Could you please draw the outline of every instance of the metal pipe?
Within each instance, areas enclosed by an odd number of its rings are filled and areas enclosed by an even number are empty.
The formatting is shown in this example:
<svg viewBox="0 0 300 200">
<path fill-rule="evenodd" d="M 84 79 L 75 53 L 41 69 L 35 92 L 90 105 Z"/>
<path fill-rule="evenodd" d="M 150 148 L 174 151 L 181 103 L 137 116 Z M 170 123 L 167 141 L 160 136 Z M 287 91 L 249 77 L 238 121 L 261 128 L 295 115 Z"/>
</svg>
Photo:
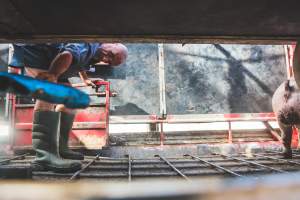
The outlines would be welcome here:
<svg viewBox="0 0 300 200">
<path fill-rule="evenodd" d="M 159 155 L 155 155 L 155 157 L 158 157 L 168 164 L 170 167 L 182 177 L 187 180 L 191 180 L 185 175 L 171 163 L 165 158 L 164 157 Z"/>
<path fill-rule="evenodd" d="M 159 79 L 160 97 L 160 112 L 161 118 L 165 118 L 167 114 L 166 109 L 166 101 L 165 92 L 166 94 L 165 87 L 165 72 L 164 57 L 164 53 L 163 44 L 158 44 L 158 60 L 159 64 L 158 68 L 159 72 Z"/>
<path fill-rule="evenodd" d="M 97 155 L 97 156 L 86 165 L 81 169 L 74 173 L 70 179 L 70 180 L 74 180 L 74 179 L 78 178 L 78 177 L 80 174 L 81 173 L 84 171 L 97 160 L 99 160 L 100 154 Z"/>
<path fill-rule="evenodd" d="M 230 122 L 229 120 L 228 125 L 228 143 L 230 143 L 231 144 L 233 139 L 232 132 L 231 120 Z"/>
<path fill-rule="evenodd" d="M 150 123 L 202 123 L 221 122 L 225 122 L 254 121 L 275 121 L 276 119 L 275 117 L 271 116 L 259 116 L 259 114 L 252 114 L 245 113 L 247 114 L 244 114 L 239 117 L 227 117 L 222 114 L 202 114 L 194 115 L 188 116 L 190 115 L 184 115 L 185 117 L 180 116 L 176 115 L 170 115 L 165 119 L 158 118 L 154 119 L 150 119 L 148 115 L 138 116 L 130 116 L 126 115 L 118 116 L 110 116 L 110 123 L 115 124 L 123 124 Z M 267 112 L 266 115 L 268 114 Z"/>
<path fill-rule="evenodd" d="M 132 176 L 131 171 L 132 167 L 132 163 L 131 156 L 130 155 L 126 155 L 128 156 L 128 182 L 131 182 Z"/>
<path fill-rule="evenodd" d="M 10 102 L 11 96 L 10 98 L 11 94 L 10 93 L 6 93 L 5 104 L 5 119 L 8 119 L 9 121 L 11 106 L 10 104 L 12 103 Z M 10 63 L 12 58 L 13 52 L 13 48 L 12 44 L 9 44 L 8 59 L 8 63 Z M 11 73 L 9 72 L 11 72 L 11 68 L 9 67 L 8 66 L 7 72 Z"/>
<path fill-rule="evenodd" d="M 164 144 L 165 136 L 163 127 L 163 123 L 159 123 L 160 125 L 160 145 L 163 146 Z"/>
<path fill-rule="evenodd" d="M 207 161 L 200 158 L 200 157 L 187 154 L 187 155 L 184 156 L 189 156 L 193 158 L 194 159 L 198 160 L 205 163 L 218 169 L 220 169 L 225 172 L 231 175 L 232 175 L 240 177 L 244 177 L 244 176 L 235 172 L 230 170 L 223 167 Z"/>
</svg>

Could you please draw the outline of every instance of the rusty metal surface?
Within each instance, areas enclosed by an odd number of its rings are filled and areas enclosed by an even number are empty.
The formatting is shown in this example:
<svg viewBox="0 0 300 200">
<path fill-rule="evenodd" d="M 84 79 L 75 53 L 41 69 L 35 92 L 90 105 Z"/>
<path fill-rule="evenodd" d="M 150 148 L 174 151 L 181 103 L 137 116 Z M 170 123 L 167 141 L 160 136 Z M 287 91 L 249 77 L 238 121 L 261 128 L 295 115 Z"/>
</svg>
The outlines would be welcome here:
<svg viewBox="0 0 300 200">
<path fill-rule="evenodd" d="M 25 39 L 33 41 L 41 40 L 46 41 L 55 41 L 95 40 L 100 39 L 109 41 L 116 40 L 147 41 L 151 40 L 170 41 L 185 41 L 196 40 L 206 42 L 213 39 L 216 41 L 224 39 L 241 40 L 250 40 L 263 39 L 268 41 L 273 40 L 291 40 L 300 36 L 300 18 L 298 14 L 299 1 L 295 0 L 280 1 L 276 0 L 271 1 L 265 0 L 242 1 L 236 0 L 224 1 L 216 0 L 189 0 L 188 2 L 179 0 L 164 0 L 159 2 L 142 0 L 124 0 L 103 1 L 93 0 L 88 3 L 81 0 L 67 1 L 69 0 L 43 2 L 36 0 L 23 1 L 19 0 L 1 0 L 0 25 L 0 35 L 1 41 L 21 40 Z"/>
<path fill-rule="evenodd" d="M 20 178 L 39 180 L 60 180 L 77 179 L 84 180 L 88 179 L 102 181 L 135 181 L 143 179 L 164 178 L 173 178 L 178 179 L 183 178 L 187 180 L 198 178 L 217 177 L 254 177 L 259 178 L 265 174 L 282 173 L 286 174 L 291 172 L 300 171 L 300 165 L 298 164 L 300 160 L 300 151 L 294 151 L 295 156 L 293 160 L 287 159 L 283 159 L 281 153 L 277 151 L 275 152 L 265 151 L 258 153 L 251 153 L 243 154 L 246 152 L 230 154 L 216 153 L 212 151 L 205 155 L 199 155 L 194 153 L 189 155 L 173 156 L 164 156 L 161 154 L 151 158 L 136 158 L 131 155 L 118 158 L 101 157 L 100 155 L 94 156 L 86 156 L 83 162 L 84 168 L 76 173 L 60 174 L 52 172 L 31 172 L 30 163 L 34 157 L 27 156 L 17 160 L 11 160 L 9 163 L 1 164 L 0 169 L 1 178 L 18 178 L 14 171 L 19 172 Z M 24 172 L 20 176 L 20 171 Z M 7 157 L 1 159 L 7 159 Z"/>
</svg>

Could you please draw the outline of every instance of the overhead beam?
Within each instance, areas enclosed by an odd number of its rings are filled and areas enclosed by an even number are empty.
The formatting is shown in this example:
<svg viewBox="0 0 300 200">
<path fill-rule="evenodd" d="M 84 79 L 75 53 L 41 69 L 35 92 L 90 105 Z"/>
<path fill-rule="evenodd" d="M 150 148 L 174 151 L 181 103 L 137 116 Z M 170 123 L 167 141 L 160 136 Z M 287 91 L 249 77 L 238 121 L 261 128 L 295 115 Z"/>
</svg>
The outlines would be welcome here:
<svg viewBox="0 0 300 200">
<path fill-rule="evenodd" d="M 276 37 L 272 36 L 268 37 L 264 36 L 264 37 L 257 36 L 253 37 L 241 36 L 198 36 L 176 35 L 37 35 L 39 34 L 30 36 L 26 35 L 4 36 L 0 36 L 0 43 L 13 43 L 15 42 L 24 43 L 28 42 L 33 43 L 62 42 L 115 42 L 138 43 L 180 43 L 184 45 L 187 44 L 263 44 L 284 45 L 288 45 L 295 44 L 300 38 L 300 37 Z"/>
<path fill-rule="evenodd" d="M 299 12 L 300 2 L 296 0 L 199 0 L 162 0 L 158 1 L 140 0 L 91 0 L 87 2 L 83 0 L 55 0 L 51 1 L 29 0 L 0 0 L 0 42 L 19 42 L 26 41 L 30 42 L 95 41 L 150 42 L 169 43 L 167 42 L 190 43 L 257 43 L 286 44 L 297 40 L 300 36 L 300 16 Z"/>
</svg>

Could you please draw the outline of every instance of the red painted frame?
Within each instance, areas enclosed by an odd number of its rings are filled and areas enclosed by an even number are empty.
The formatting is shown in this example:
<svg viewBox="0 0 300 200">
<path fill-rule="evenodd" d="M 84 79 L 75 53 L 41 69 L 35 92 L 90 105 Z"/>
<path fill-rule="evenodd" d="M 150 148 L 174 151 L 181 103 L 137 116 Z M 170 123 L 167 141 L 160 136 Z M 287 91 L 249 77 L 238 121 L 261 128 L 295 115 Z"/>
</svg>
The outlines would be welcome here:
<svg viewBox="0 0 300 200">
<path fill-rule="evenodd" d="M 193 123 L 208 122 L 223 121 L 229 123 L 228 138 L 228 143 L 232 143 L 232 138 L 231 121 L 251 121 L 255 120 L 260 121 L 272 121 L 276 120 L 274 113 L 232 113 L 230 114 L 206 115 L 201 117 L 196 120 L 186 119 L 179 119 L 174 115 L 168 115 L 166 119 L 162 119 L 155 115 L 150 115 L 146 118 L 138 120 L 134 119 L 133 118 L 132 122 L 129 120 L 125 123 L 155 123 L 160 124 L 161 128 L 161 145 L 163 145 L 164 141 L 163 123 Z M 26 113 L 20 120 L 24 122 L 16 122 L 17 115 L 16 99 L 13 95 L 9 97 L 9 101 L 12 101 L 12 116 L 11 120 L 12 124 L 16 130 L 23 130 L 23 137 L 16 137 L 16 133 L 12 135 L 13 146 L 24 146 L 31 145 L 31 125 L 31 119 L 32 115 Z M 110 86 L 109 82 L 103 81 L 99 81 L 98 84 L 105 86 L 105 111 L 101 114 L 100 118 L 105 121 L 105 126 L 101 127 L 104 128 L 101 133 L 97 135 L 105 140 L 103 147 L 104 146 L 108 145 L 109 129 L 109 119 L 110 97 Z M 288 78 L 293 77 L 292 64 L 293 54 L 295 45 L 285 45 L 286 54 L 286 58 L 287 74 Z M 99 128 L 94 130 L 74 130 L 70 137 L 72 138 L 76 137 L 76 133 L 86 135 L 94 135 L 95 131 L 99 133 Z M 297 147 L 299 143 L 299 135 L 298 130 L 294 127 L 293 131 L 293 135 L 292 146 Z M 76 122 L 86 122 L 88 117 L 85 115 L 77 115 Z M 279 139 L 276 135 L 272 135 L 277 142 Z M 18 140 L 15 138 L 19 138 Z"/>
<path fill-rule="evenodd" d="M 73 129 L 70 134 L 70 139 L 69 144 L 74 147 L 80 147 L 84 146 L 89 149 L 100 149 L 108 144 L 109 132 L 108 134 L 109 126 L 109 119 L 110 95 L 110 83 L 106 81 L 97 81 L 96 85 L 100 87 L 103 86 L 105 87 L 105 105 L 99 106 L 95 106 L 98 108 L 89 108 L 82 110 L 78 112 L 74 120 Z M 31 140 L 32 123 L 33 115 L 33 105 L 17 105 L 15 95 L 12 99 L 13 104 L 12 111 L 12 124 L 14 132 L 12 134 L 12 138 L 11 142 L 12 148 L 31 148 L 32 143 Z M 87 109 L 94 110 L 99 109 L 101 113 L 95 112 L 88 112 Z"/>
</svg>

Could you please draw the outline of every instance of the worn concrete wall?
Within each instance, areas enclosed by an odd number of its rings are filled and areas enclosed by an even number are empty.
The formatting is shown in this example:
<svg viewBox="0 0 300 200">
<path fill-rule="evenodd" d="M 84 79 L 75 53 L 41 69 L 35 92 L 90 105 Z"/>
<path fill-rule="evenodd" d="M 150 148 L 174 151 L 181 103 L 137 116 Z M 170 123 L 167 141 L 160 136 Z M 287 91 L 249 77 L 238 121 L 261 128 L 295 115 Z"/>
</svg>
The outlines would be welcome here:
<svg viewBox="0 0 300 200">
<path fill-rule="evenodd" d="M 252 45 L 188 44 L 183 46 L 180 44 L 164 44 L 164 51 L 165 55 L 166 97 L 168 114 L 194 114 L 217 113 L 236 113 L 271 112 L 271 97 L 276 88 L 286 78 L 286 68 L 284 50 L 283 45 Z M 112 88 L 118 92 L 119 96 L 112 98 L 112 115 L 152 114 L 159 114 L 159 88 L 158 65 L 158 49 L 157 44 L 127 44 L 129 51 L 129 56 L 127 62 L 123 66 L 109 70 L 98 71 L 99 76 L 106 78 L 112 82 Z"/>
<path fill-rule="evenodd" d="M 192 45 L 166 44 L 165 49 L 166 83 L 167 113 L 172 114 L 238 113 L 271 112 L 271 96 L 275 90 L 286 77 L 286 68 L 284 50 L 282 45 L 273 46 L 271 45 L 222 45 L 218 44 L 198 45 Z"/>
<path fill-rule="evenodd" d="M 118 93 L 117 97 L 111 98 L 111 115 L 140 115 L 159 114 L 159 87 L 158 64 L 158 53 L 157 44 L 126 44 L 129 51 L 128 58 L 125 64 L 111 69 L 107 68 L 99 69 L 96 68 L 96 73 L 89 73 L 88 76 L 95 78 L 103 78 L 111 82 L 111 89 Z M 96 98 L 92 101 L 98 101 Z"/>
</svg>

